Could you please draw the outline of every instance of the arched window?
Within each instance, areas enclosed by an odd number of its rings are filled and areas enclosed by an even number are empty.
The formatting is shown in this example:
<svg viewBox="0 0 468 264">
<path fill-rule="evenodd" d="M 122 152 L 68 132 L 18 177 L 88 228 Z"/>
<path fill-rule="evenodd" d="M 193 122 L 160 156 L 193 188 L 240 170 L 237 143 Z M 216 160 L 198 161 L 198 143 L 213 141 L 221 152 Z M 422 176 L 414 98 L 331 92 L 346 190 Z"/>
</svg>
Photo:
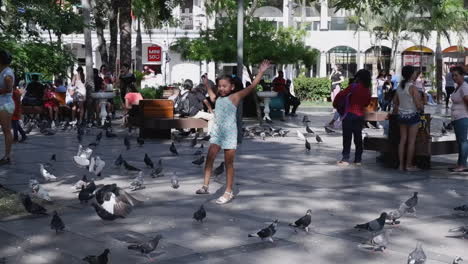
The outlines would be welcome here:
<svg viewBox="0 0 468 264">
<path fill-rule="evenodd" d="M 342 67 L 342 72 L 346 77 L 350 77 L 355 74 L 357 70 L 356 57 L 357 51 L 349 46 L 338 46 L 331 49 L 327 52 L 327 76 L 331 73 L 332 64 L 339 65 Z"/>
<path fill-rule="evenodd" d="M 377 68 L 377 72 L 380 72 L 381 70 L 390 71 L 391 49 L 385 46 L 378 47 L 377 45 L 366 50 L 365 52 L 364 69 L 371 71 L 369 72 L 373 72 L 373 67 L 376 66 Z"/>
</svg>

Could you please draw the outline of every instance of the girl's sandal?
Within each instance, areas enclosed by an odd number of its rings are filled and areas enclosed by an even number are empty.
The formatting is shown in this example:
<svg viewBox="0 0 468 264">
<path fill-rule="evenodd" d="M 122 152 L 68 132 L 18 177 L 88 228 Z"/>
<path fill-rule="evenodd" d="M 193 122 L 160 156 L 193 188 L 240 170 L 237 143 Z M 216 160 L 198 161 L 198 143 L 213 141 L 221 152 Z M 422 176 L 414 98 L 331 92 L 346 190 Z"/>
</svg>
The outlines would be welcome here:
<svg viewBox="0 0 468 264">
<path fill-rule="evenodd" d="M 224 196 L 219 197 L 216 201 L 216 203 L 222 205 L 220 204 L 225 204 L 229 202 L 233 199 L 234 199 L 234 196 L 232 192 L 226 192 L 222 195 Z M 226 194 L 227 196 L 227 197 L 225 196 Z"/>
<path fill-rule="evenodd" d="M 207 185 L 203 185 L 201 188 L 196 191 L 196 194 L 209 194 L 208 187 Z"/>
</svg>

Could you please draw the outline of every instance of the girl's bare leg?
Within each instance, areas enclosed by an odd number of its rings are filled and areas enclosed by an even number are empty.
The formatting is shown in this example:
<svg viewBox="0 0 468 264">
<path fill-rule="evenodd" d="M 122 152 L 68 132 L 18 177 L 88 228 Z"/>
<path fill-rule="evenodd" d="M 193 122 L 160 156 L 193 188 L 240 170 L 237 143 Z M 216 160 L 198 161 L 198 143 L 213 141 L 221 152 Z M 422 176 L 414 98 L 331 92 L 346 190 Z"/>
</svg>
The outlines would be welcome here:
<svg viewBox="0 0 468 264">
<path fill-rule="evenodd" d="M 407 154 L 406 167 L 409 168 L 413 168 L 413 163 L 415 148 L 415 143 L 417 134 L 419 129 L 419 125 L 417 123 L 416 125 L 410 126 L 408 129 L 408 149 Z"/>
<path fill-rule="evenodd" d="M 1 125 L 4 136 L 5 146 L 5 154 L 4 158 L 10 158 L 11 148 L 13 140 L 13 137 L 11 129 L 11 120 L 12 114 L 9 113 L 5 111 L 0 111 L 0 125 Z"/>
<path fill-rule="evenodd" d="M 204 173 L 204 186 L 208 186 L 209 184 L 213 168 L 214 161 L 217 155 L 220 150 L 221 149 L 219 145 L 214 144 L 210 144 L 210 146 L 208 150 L 207 159 L 205 164 Z"/>
<path fill-rule="evenodd" d="M 407 136 L 408 126 L 404 125 L 400 125 L 400 141 L 398 149 L 399 159 L 399 170 L 404 170 L 405 168 L 405 158 L 404 160 L 406 147 Z"/>
<path fill-rule="evenodd" d="M 234 149 L 230 149 L 228 150 L 224 150 L 225 161 L 226 173 L 226 188 L 225 192 L 233 193 L 232 192 L 233 188 L 234 174 L 234 162 L 236 150 Z"/>
</svg>

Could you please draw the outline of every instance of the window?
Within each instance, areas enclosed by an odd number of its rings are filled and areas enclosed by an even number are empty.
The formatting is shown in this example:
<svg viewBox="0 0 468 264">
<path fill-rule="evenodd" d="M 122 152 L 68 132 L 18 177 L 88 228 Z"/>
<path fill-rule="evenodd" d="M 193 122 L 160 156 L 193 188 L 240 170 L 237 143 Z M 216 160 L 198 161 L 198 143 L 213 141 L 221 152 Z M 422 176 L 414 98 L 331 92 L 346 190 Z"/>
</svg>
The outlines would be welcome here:
<svg viewBox="0 0 468 264">
<path fill-rule="evenodd" d="M 331 20 L 330 26 L 330 30 L 347 30 L 347 26 L 348 26 L 346 19 L 347 18 L 341 17 L 332 17 Z"/>
<path fill-rule="evenodd" d="M 320 21 L 314 21 L 313 23 L 312 30 L 315 31 L 319 31 L 320 29 Z"/>
</svg>

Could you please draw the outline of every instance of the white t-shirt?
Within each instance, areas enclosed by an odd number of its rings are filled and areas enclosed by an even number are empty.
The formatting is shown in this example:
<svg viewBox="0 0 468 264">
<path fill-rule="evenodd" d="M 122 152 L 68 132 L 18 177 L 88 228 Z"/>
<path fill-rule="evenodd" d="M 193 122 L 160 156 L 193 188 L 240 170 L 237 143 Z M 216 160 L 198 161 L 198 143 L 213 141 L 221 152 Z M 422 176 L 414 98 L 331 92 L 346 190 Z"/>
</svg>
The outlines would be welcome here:
<svg viewBox="0 0 468 264">
<path fill-rule="evenodd" d="M 468 118 L 468 108 L 464 100 L 463 99 L 464 96 L 468 96 L 468 83 L 464 82 L 460 87 L 459 86 L 453 94 L 452 92 L 451 98 L 452 102 L 453 102 L 451 110 L 452 120 L 453 121 L 464 118 Z"/>
</svg>

